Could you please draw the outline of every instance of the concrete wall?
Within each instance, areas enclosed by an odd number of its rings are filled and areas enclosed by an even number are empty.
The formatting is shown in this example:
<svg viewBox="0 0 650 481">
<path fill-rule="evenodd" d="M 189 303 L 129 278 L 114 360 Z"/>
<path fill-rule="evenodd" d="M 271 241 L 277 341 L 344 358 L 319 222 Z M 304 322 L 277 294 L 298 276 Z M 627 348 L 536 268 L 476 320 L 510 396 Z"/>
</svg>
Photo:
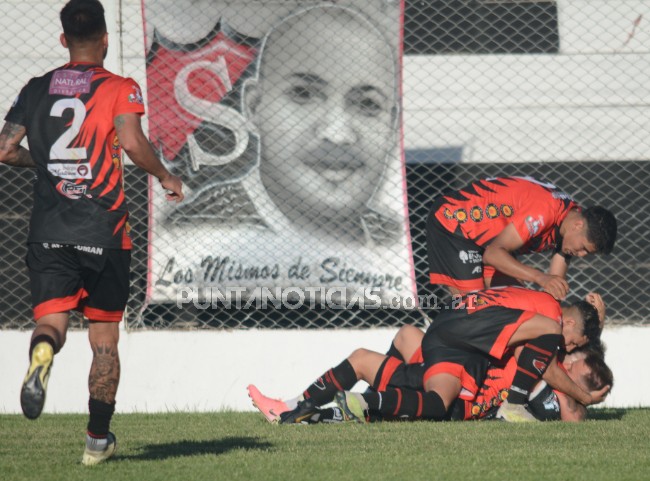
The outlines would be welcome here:
<svg viewBox="0 0 650 481">
<path fill-rule="evenodd" d="M 274 330 L 177 332 L 169 331 L 123 333 L 120 343 L 122 378 L 118 394 L 118 412 L 215 411 L 225 409 L 244 411 L 253 409 L 246 393 L 246 385 L 255 383 L 263 393 L 275 397 L 292 397 L 297 395 L 326 370 L 340 362 L 356 348 L 363 347 L 383 352 L 388 348 L 396 330 L 392 329 L 365 330 L 307 331 L 302 330 L 282 331 Z M 615 388 L 603 405 L 613 407 L 650 406 L 650 376 L 639 376 L 639 367 L 647 363 L 646 347 L 650 344 L 650 327 L 620 327 L 604 329 L 603 338 L 608 348 L 606 358 L 615 375 Z M 86 412 L 88 399 L 87 382 L 91 353 L 85 332 L 71 332 L 65 347 L 55 359 L 45 409 L 49 413 Z M 28 364 L 27 353 L 30 333 L 3 330 L 0 334 L 0 413 L 20 413 L 19 392 Z"/>
</svg>

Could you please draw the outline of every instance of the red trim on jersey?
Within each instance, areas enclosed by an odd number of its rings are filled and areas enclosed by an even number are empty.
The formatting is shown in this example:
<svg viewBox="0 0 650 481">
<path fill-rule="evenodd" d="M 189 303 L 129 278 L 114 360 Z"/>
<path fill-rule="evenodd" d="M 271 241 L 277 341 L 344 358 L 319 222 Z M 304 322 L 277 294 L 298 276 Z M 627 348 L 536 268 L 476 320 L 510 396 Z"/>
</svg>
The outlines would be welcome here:
<svg viewBox="0 0 650 481">
<path fill-rule="evenodd" d="M 528 376 L 534 379 L 536 379 L 540 378 L 540 374 L 539 373 L 537 374 L 531 372 L 519 366 L 517 367 L 517 371 L 519 371 Z"/>
<path fill-rule="evenodd" d="M 423 377 L 423 381 L 426 385 L 426 381 L 433 376 L 439 374 L 449 374 L 460 379 L 462 388 L 470 392 L 470 396 L 460 393 L 459 398 L 467 400 L 472 400 L 478 391 L 478 387 L 475 379 L 466 371 L 462 365 L 450 362 L 440 362 L 430 367 L 425 373 Z"/>
<path fill-rule="evenodd" d="M 466 280 L 459 280 L 443 274 L 438 274 L 430 273 L 430 284 L 436 284 L 447 285 L 458 289 L 465 292 L 476 290 L 481 290 L 485 288 L 485 286 L 482 276 L 476 279 Z"/>
<path fill-rule="evenodd" d="M 507 345 L 511 338 L 519 327 L 538 313 L 531 311 L 524 311 L 515 323 L 507 325 L 498 336 L 497 339 L 490 350 L 489 355 L 498 359 L 501 359 L 508 346 Z"/>
<path fill-rule="evenodd" d="M 49 300 L 39 304 L 33 308 L 34 319 L 37 320 L 49 314 L 65 312 L 76 309 L 79 305 L 82 299 L 88 298 L 88 293 L 82 288 L 76 293 L 69 296 Z"/>
<path fill-rule="evenodd" d="M 528 343 L 524 345 L 526 347 L 533 350 L 550 358 L 552 355 L 552 353 L 543 349 L 540 348 L 534 345 Z"/>
<path fill-rule="evenodd" d="M 384 365 L 379 385 L 377 388 L 377 391 L 385 391 L 389 382 L 395 371 L 403 362 L 394 357 L 389 357 Z"/>
<path fill-rule="evenodd" d="M 83 314 L 90 320 L 95 321 L 116 322 L 120 322 L 122 319 L 124 311 L 107 311 L 100 309 L 89 307 L 83 307 Z"/>
</svg>

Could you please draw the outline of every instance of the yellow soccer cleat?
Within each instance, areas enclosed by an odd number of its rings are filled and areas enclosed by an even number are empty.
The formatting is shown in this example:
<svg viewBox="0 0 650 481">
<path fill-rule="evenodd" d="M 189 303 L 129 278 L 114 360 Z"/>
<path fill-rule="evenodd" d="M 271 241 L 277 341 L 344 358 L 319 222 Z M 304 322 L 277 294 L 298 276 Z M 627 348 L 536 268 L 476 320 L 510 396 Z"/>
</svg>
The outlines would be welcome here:
<svg viewBox="0 0 650 481">
<path fill-rule="evenodd" d="M 539 422 L 526 408 L 523 404 L 512 404 L 505 400 L 504 400 L 496 414 L 496 419 L 514 423 Z"/>
<path fill-rule="evenodd" d="M 46 390 L 50 372 L 53 361 L 54 353 L 52 346 L 46 342 L 41 342 L 34 347 L 31 357 L 31 363 L 21 389 L 21 405 L 24 415 L 30 419 L 35 419 L 39 417 L 43 409 L 46 395 Z"/>
</svg>

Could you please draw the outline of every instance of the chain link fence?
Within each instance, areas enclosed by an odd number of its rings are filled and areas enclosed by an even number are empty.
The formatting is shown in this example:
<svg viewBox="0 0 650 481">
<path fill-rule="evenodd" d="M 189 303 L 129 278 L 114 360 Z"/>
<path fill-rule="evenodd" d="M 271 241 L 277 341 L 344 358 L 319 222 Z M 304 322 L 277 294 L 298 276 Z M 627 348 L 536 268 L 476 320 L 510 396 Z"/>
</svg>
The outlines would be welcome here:
<svg viewBox="0 0 650 481">
<path fill-rule="evenodd" d="M 643 299 L 649 267 L 649 144 L 644 129 L 649 119 L 650 54 L 648 50 L 650 9 L 641 1 L 431 1 L 352 0 L 329 3 L 309 1 L 106 1 L 107 19 L 119 27 L 110 37 L 114 60 L 106 67 L 136 79 L 147 93 L 149 137 L 160 156 L 186 183 L 188 201 L 176 207 L 165 203 L 158 185 L 127 164 L 125 178 L 133 235 L 132 289 L 127 314 L 128 328 L 314 328 L 396 326 L 436 317 L 437 310 L 426 302 L 431 295 L 445 300 L 445 292 L 428 284 L 424 220 L 434 198 L 445 190 L 462 187 L 477 178 L 504 175 L 530 176 L 558 185 L 582 205 L 603 205 L 616 213 L 619 225 L 618 243 L 613 255 L 574 260 L 568 272 L 574 298 L 595 289 L 603 294 L 612 323 L 643 324 L 650 322 L 650 311 Z M 25 81 L 66 61 L 65 51 L 56 48 L 61 2 L 0 2 L 8 7 L 2 21 L 2 85 L 0 96 L 7 108 Z M 0 228 L 2 232 L 2 329 L 31 327 L 31 306 L 24 260 L 33 172 L 0 167 Z M 549 255 L 526 256 L 526 262 L 545 270 Z M 372 304 L 359 305 L 358 294 L 375 296 Z M 83 319 L 76 316 L 72 325 L 83 326 Z M 420 299 L 420 309 L 413 308 L 416 294 Z"/>
</svg>

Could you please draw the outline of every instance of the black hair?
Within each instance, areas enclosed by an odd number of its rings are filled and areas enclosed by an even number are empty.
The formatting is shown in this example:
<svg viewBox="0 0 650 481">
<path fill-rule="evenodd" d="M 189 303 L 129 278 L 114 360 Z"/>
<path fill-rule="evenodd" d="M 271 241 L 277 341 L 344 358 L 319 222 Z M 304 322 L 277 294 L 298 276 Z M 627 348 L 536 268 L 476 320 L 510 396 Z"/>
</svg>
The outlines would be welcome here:
<svg viewBox="0 0 650 481">
<path fill-rule="evenodd" d="M 612 371 L 606 363 L 603 356 L 599 353 L 588 349 L 585 361 L 591 372 L 585 378 L 586 387 L 591 391 L 599 390 L 608 385 L 612 388 L 614 380 Z"/>
<path fill-rule="evenodd" d="M 98 40 L 107 32 L 103 5 L 97 0 L 70 0 L 63 8 L 60 13 L 60 18 L 64 33 L 68 42 L 81 42 Z"/>
<path fill-rule="evenodd" d="M 608 254 L 613 250 L 617 234 L 617 222 L 613 213 L 601 206 L 593 206 L 583 210 L 581 215 L 585 218 L 587 225 L 587 240 L 595 245 L 597 253 Z"/>
<path fill-rule="evenodd" d="M 588 302 L 584 300 L 580 300 L 571 305 L 572 308 L 577 309 L 583 322 L 584 329 L 583 334 L 588 338 L 589 342 L 595 345 L 599 344 L 601 332 L 602 330 L 600 326 L 600 320 L 597 309 Z"/>
</svg>

